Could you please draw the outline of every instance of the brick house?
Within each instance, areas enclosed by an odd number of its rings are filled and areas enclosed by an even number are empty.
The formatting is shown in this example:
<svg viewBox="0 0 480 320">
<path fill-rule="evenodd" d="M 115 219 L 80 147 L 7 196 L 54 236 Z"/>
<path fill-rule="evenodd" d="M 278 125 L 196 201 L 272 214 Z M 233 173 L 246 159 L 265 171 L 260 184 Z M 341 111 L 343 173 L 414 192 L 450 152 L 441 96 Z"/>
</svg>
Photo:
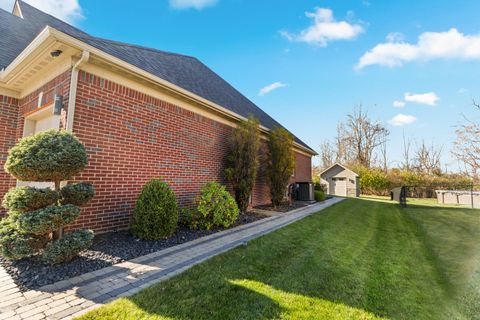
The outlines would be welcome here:
<svg viewBox="0 0 480 320">
<path fill-rule="evenodd" d="M 8 151 L 21 137 L 50 128 L 63 128 L 73 133 L 85 144 L 89 157 L 89 167 L 76 180 L 93 182 L 97 194 L 73 227 L 91 228 L 98 232 L 126 228 L 136 199 L 143 185 L 152 177 L 160 177 L 172 187 L 182 205 L 188 205 L 204 183 L 214 180 L 224 183 L 224 161 L 228 152 L 230 135 L 237 122 L 251 114 L 260 120 L 263 136 L 269 129 L 281 125 L 198 60 L 191 57 L 94 37 L 63 22 L 21 1 L 16 1 L 12 13 L 0 9 L 0 136 L 0 167 L 4 164 Z M 311 181 L 311 158 L 316 152 L 295 137 L 296 168 L 292 181 Z M 264 174 L 261 169 L 252 196 L 252 205 L 269 203 L 269 196 Z M 0 197 L 19 182 L 0 170 Z M 55 96 L 61 98 L 61 109 L 54 109 Z"/>
</svg>

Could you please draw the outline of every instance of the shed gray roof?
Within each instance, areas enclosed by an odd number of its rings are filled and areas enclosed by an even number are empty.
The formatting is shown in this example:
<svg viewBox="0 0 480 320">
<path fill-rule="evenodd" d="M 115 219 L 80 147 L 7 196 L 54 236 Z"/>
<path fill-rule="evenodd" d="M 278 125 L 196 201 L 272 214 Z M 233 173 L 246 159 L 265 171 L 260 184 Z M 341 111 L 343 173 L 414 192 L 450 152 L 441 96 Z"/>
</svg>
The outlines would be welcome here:
<svg viewBox="0 0 480 320">
<path fill-rule="evenodd" d="M 0 69 L 8 66 L 28 45 L 47 25 L 126 62 L 208 100 L 244 117 L 251 115 L 259 119 L 262 125 L 270 129 L 281 125 L 232 86 L 196 58 L 192 57 L 124 43 L 94 37 L 62 21 L 31 6 L 22 1 L 18 1 L 22 13 L 23 19 L 0 9 L 0 65 Z M 301 145 L 313 151 L 310 147 L 295 136 L 295 141 Z"/>
<path fill-rule="evenodd" d="M 350 172 L 354 174 L 352 175 L 359 176 L 357 173 L 351 170 L 345 166 L 337 162 L 326 168 L 322 170 L 319 174 L 321 176 L 325 173 L 331 170 L 336 167 L 340 167 L 341 168 L 345 171 L 349 171 Z"/>
</svg>

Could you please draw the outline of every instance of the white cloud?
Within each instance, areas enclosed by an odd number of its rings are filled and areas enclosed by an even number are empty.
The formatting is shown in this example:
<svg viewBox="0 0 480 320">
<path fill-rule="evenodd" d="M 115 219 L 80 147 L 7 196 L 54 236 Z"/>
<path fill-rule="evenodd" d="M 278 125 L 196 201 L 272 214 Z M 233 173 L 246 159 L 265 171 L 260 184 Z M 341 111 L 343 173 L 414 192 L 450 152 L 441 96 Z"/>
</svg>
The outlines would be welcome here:
<svg viewBox="0 0 480 320">
<path fill-rule="evenodd" d="M 435 92 L 427 92 L 429 93 L 417 94 L 405 93 L 404 98 L 405 101 L 424 105 L 435 106 L 440 99 L 439 98 L 436 94 Z"/>
<path fill-rule="evenodd" d="M 200 10 L 206 7 L 215 5 L 217 2 L 217 0 L 169 0 L 169 2 L 170 6 L 176 9 L 186 9 L 193 8 L 199 10 Z"/>
<path fill-rule="evenodd" d="M 405 40 L 405 36 L 403 33 L 397 32 L 392 32 L 388 34 L 387 34 L 386 38 L 387 42 L 402 42 Z"/>
<path fill-rule="evenodd" d="M 352 24 L 346 21 L 336 21 L 334 17 L 331 9 L 321 8 L 316 7 L 314 12 L 306 12 L 305 15 L 313 20 L 313 24 L 309 27 L 301 31 L 297 34 L 293 34 L 287 31 L 281 31 L 280 34 L 290 41 L 304 42 L 306 43 L 323 47 L 327 46 L 328 42 L 338 40 L 350 40 L 355 38 L 364 31 L 363 27 L 358 24 Z M 349 13 L 350 17 L 353 13 Z"/>
<path fill-rule="evenodd" d="M 394 126 L 401 126 L 413 123 L 418 119 L 415 116 L 402 114 L 398 114 L 395 116 L 390 120 L 389 121 L 390 124 Z"/>
<path fill-rule="evenodd" d="M 406 103 L 403 101 L 396 100 L 393 102 L 393 106 L 397 108 L 401 108 L 405 107 Z"/>
<path fill-rule="evenodd" d="M 467 93 L 469 91 L 465 88 L 461 88 L 459 89 L 458 89 L 457 93 L 459 94 L 463 94 L 462 95 Z"/>
<path fill-rule="evenodd" d="M 288 86 L 287 85 L 281 82 L 275 82 L 271 84 L 264 87 L 260 90 L 258 94 L 261 96 L 262 96 L 280 88 L 284 87 Z"/>
<path fill-rule="evenodd" d="M 392 67 L 402 66 L 404 63 L 416 60 L 451 59 L 462 59 L 467 60 L 480 59 L 480 35 L 465 35 L 460 33 L 457 29 L 453 28 L 446 32 L 425 32 L 420 35 L 416 44 L 411 44 L 403 42 L 403 40 L 378 44 L 373 48 L 365 53 L 360 59 L 355 68 L 358 70 L 370 65 L 378 65 Z"/>
<path fill-rule="evenodd" d="M 75 22 L 84 18 L 82 14 L 82 9 L 78 1 L 79 0 L 24 0 L 24 1 L 40 10 L 50 14 L 61 20 L 74 24 Z M 0 8 L 10 12 L 12 11 L 15 1 L 13 0 L 0 0 Z"/>
</svg>

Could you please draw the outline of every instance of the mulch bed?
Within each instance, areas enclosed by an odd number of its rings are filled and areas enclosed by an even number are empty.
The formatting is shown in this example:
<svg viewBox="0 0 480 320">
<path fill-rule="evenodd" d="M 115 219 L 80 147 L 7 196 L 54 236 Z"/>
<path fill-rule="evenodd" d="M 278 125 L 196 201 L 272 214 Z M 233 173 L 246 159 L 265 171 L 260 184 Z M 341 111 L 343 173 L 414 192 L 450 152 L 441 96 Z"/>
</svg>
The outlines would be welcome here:
<svg viewBox="0 0 480 320">
<path fill-rule="evenodd" d="M 208 231 L 202 230 L 191 230 L 184 226 L 180 225 L 174 235 L 169 238 L 156 241 L 147 241 L 136 238 L 127 231 L 122 231 L 102 234 L 95 236 L 92 247 L 90 249 L 83 252 L 76 258 L 68 263 L 51 266 L 45 265 L 36 257 L 27 258 L 17 261 L 11 261 L 5 260 L 0 257 L 0 263 L 12 277 L 16 284 L 24 291 L 37 288 L 86 273 L 101 269 L 115 264 L 196 239 L 224 230 L 220 228 Z M 247 224 L 268 217 L 258 214 L 248 213 L 241 216 L 235 226 Z"/>
<path fill-rule="evenodd" d="M 284 213 L 297 209 L 308 206 L 310 204 L 306 202 L 300 202 L 294 201 L 291 205 L 287 203 L 284 203 L 280 205 L 275 208 L 271 205 L 262 205 L 254 207 L 257 209 L 272 211 L 280 212 Z"/>
</svg>

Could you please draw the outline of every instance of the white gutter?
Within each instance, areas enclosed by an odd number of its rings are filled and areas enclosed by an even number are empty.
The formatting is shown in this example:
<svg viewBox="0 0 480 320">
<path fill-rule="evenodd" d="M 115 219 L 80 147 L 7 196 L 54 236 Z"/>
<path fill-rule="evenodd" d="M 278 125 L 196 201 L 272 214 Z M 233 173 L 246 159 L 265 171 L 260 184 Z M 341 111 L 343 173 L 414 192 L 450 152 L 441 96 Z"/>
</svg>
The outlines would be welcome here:
<svg viewBox="0 0 480 320">
<path fill-rule="evenodd" d="M 67 115 L 66 127 L 66 131 L 71 133 L 73 130 L 73 124 L 75 111 L 76 101 L 77 90 L 78 78 L 79 68 L 89 60 L 90 56 L 90 52 L 85 50 L 84 50 L 80 59 L 72 68 L 71 75 L 69 94 L 68 102 Z"/>
</svg>

